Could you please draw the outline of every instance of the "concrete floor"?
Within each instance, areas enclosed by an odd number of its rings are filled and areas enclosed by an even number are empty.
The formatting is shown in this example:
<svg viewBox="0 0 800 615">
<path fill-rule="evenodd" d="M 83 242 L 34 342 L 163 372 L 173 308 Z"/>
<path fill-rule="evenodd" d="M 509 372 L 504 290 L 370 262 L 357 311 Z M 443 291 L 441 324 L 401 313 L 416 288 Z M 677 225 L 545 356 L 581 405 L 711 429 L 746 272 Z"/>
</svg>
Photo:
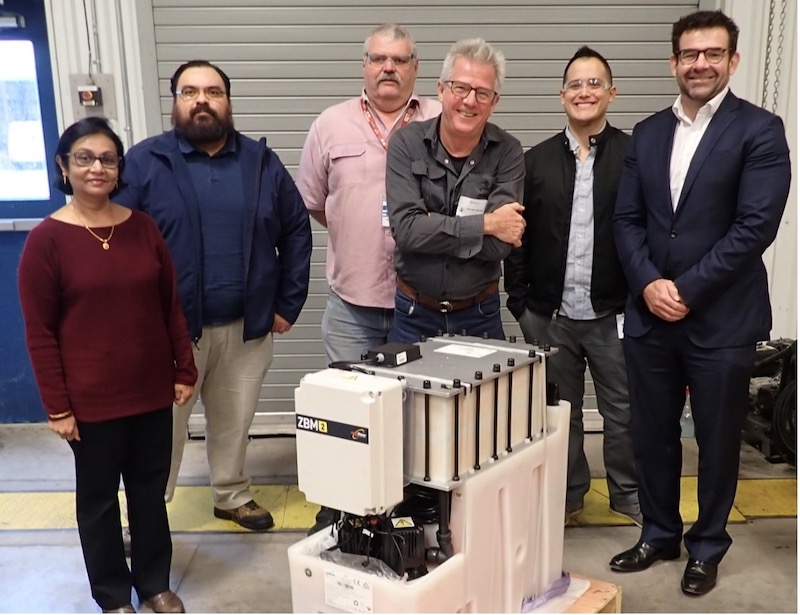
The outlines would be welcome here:
<svg viewBox="0 0 800 615">
<path fill-rule="evenodd" d="M 564 569 L 622 585 L 622 611 L 648 613 L 716 613 L 797 612 L 797 517 L 756 520 L 728 526 L 735 542 L 721 566 L 718 587 L 702 598 L 687 598 L 678 588 L 686 559 L 660 563 L 645 572 L 624 575 L 612 573 L 606 564 L 612 555 L 633 545 L 640 535 L 636 527 L 569 527 L 565 529 Z M 190 612 L 291 612 L 292 606 L 286 548 L 304 537 L 302 532 L 285 531 L 262 534 L 235 532 L 174 532 L 172 587 L 178 591 Z M 76 530 L 10 530 L 0 514 L 0 612 L 39 613 L 99 611 L 89 593 Z M 71 454 L 67 446 L 41 425 L 0 425 L 0 492 L 69 490 L 74 486 Z M 295 482 L 294 440 L 290 438 L 252 440 L 247 463 L 258 484 L 285 484 Z M 796 478 L 795 469 L 785 464 L 767 464 L 756 450 L 743 446 L 742 478 Z M 203 442 L 190 442 L 179 482 L 183 485 L 208 484 Z M 587 450 L 594 476 L 603 476 L 599 435 L 587 436 Z M 692 440 L 685 440 L 684 475 L 696 472 L 697 455 Z"/>
</svg>

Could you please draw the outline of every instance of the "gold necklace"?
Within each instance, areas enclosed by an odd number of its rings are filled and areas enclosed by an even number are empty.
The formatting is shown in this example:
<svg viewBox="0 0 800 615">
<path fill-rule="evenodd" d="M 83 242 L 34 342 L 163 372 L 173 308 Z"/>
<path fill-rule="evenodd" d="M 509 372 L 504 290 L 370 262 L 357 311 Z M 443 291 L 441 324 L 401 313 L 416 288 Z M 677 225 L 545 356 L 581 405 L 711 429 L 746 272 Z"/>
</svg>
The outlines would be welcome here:
<svg viewBox="0 0 800 615">
<path fill-rule="evenodd" d="M 110 233 L 107 238 L 103 238 L 95 233 L 84 221 L 78 213 L 77 210 L 71 202 L 70 204 L 72 209 L 78 219 L 83 225 L 88 232 L 99 241 L 101 242 L 103 250 L 109 250 L 109 243 L 114 233 L 115 228 L 115 224 L 112 224 Z"/>
</svg>

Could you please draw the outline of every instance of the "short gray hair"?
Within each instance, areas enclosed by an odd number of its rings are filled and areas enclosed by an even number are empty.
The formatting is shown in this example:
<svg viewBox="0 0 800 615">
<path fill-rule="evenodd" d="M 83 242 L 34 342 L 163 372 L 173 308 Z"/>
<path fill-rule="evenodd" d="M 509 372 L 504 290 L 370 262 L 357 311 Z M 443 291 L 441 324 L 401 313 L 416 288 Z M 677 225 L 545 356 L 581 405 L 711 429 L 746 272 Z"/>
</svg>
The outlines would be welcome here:
<svg viewBox="0 0 800 615">
<path fill-rule="evenodd" d="M 453 71 L 455 60 L 460 57 L 472 61 L 491 64 L 495 70 L 496 75 L 495 84 L 495 91 L 500 92 L 505 78 L 506 68 L 506 60 L 503 53 L 481 38 L 461 40 L 453 44 L 445 57 L 440 78 L 442 82 L 450 80 Z"/>
<path fill-rule="evenodd" d="M 364 41 L 363 50 L 363 56 L 366 57 L 369 52 L 369 44 L 372 38 L 376 36 L 384 37 L 390 40 L 408 40 L 411 50 L 411 57 L 417 58 L 416 42 L 410 32 L 405 28 L 396 24 L 384 24 L 375 28 Z"/>
</svg>

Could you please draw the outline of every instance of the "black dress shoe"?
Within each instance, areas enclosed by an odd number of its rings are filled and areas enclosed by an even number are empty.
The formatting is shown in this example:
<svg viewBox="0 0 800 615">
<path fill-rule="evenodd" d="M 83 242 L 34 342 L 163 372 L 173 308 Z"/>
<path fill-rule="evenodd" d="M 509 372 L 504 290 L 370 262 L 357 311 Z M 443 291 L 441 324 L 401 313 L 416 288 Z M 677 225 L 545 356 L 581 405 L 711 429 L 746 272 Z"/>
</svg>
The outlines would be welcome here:
<svg viewBox="0 0 800 615">
<path fill-rule="evenodd" d="M 677 559 L 680 555 L 680 546 L 661 549 L 650 545 L 640 540 L 634 547 L 613 557 L 609 563 L 612 570 L 616 572 L 634 572 L 641 571 L 646 569 L 659 560 L 672 560 Z"/>
<path fill-rule="evenodd" d="M 340 520 L 340 511 L 327 507 L 323 506 L 318 512 L 315 519 L 315 523 L 308 531 L 308 536 L 310 536 L 329 526 L 334 525 Z"/>
<path fill-rule="evenodd" d="M 701 596 L 707 593 L 716 585 L 718 566 L 717 564 L 710 562 L 693 559 L 688 560 L 681 582 L 681 588 L 684 594 L 691 596 Z"/>
</svg>

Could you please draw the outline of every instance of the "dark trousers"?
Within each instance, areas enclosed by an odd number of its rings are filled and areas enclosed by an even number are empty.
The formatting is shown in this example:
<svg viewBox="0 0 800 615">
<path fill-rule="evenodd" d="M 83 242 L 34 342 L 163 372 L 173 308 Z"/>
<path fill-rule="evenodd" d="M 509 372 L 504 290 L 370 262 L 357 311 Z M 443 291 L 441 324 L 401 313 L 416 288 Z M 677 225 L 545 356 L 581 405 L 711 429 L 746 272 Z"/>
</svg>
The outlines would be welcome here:
<svg viewBox="0 0 800 615">
<path fill-rule="evenodd" d="M 599 412 L 603 418 L 603 456 L 611 505 L 619 508 L 638 504 L 637 481 L 632 442 L 626 370 L 622 344 L 617 334 L 616 313 L 595 320 L 574 320 L 560 315 L 555 319 L 537 314 L 526 309 L 518 321 L 526 341 L 531 345 L 536 338 L 541 343 L 557 347 L 559 351 L 547 358 L 546 372 L 547 380 L 558 384 L 560 398 L 571 403 L 571 414 L 568 452 L 566 508 L 571 511 L 581 508 L 591 485 L 591 473 L 584 449 L 583 407 L 585 388 L 585 370 L 588 363 L 594 384 Z"/>
<path fill-rule="evenodd" d="M 172 552 L 172 546 L 164 497 L 170 466 L 172 438 L 172 406 L 158 410 L 125 418 L 92 423 L 79 422 L 78 427 L 81 440 L 70 442 L 75 457 L 77 522 L 83 553 L 93 597 L 102 609 L 115 609 L 131 602 L 131 588 L 135 589 L 141 601 L 169 589 L 169 576 Z M 118 493 L 120 475 L 124 483 L 131 536 L 131 569 L 127 566 L 122 539 Z"/>
<path fill-rule="evenodd" d="M 395 308 L 393 325 L 389 335 L 389 342 L 412 343 L 419 342 L 422 336 L 431 337 L 441 334 L 462 334 L 493 339 L 505 339 L 500 313 L 500 302 L 499 293 L 494 294 L 482 302 L 466 309 L 445 313 L 434 310 L 419 303 L 397 289 L 395 297 Z"/>
<path fill-rule="evenodd" d="M 749 382 L 755 358 L 755 345 L 711 349 L 699 347 L 689 340 L 679 322 L 658 324 L 643 337 L 624 339 L 631 405 L 633 438 L 639 481 L 639 497 L 644 520 L 641 540 L 660 548 L 680 544 L 683 525 L 679 510 L 682 456 L 680 420 L 685 398 L 685 388 L 689 386 L 699 454 L 698 477 L 698 519 L 682 538 L 691 558 L 719 564 L 732 542 L 726 530 L 727 518 L 732 507 L 737 486 L 742 427 L 747 409 Z"/>
</svg>

